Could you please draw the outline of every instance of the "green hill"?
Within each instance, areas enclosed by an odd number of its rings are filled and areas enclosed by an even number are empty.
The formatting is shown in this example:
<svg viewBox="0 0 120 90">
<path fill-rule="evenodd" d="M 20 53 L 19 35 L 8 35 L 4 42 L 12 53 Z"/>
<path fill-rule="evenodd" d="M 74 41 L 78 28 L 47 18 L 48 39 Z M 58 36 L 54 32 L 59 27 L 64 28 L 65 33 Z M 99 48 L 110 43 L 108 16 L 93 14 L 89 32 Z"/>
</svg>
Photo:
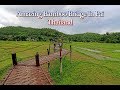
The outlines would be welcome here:
<svg viewBox="0 0 120 90">
<path fill-rule="evenodd" d="M 101 35 L 96 33 L 86 32 L 88 33 L 79 34 L 75 34 L 71 36 L 72 41 L 86 42 L 99 42 L 101 37 L 103 36 Z"/>
<path fill-rule="evenodd" d="M 54 29 L 48 28 L 40 28 L 42 29 L 36 28 L 26 27 L 16 26 L 18 27 L 11 26 L 6 27 L 0 28 L 0 40 L 11 41 L 50 41 L 48 40 L 52 41 L 50 40 L 54 41 L 58 39 L 59 38 L 63 39 L 66 43 L 66 41 L 68 42 L 72 41 L 79 42 L 99 42 L 114 43 L 120 43 L 120 32 L 114 32 L 112 33 L 106 32 L 106 34 L 100 34 L 96 33 L 88 32 L 81 34 L 75 34 L 73 35 L 65 34 Z"/>
<path fill-rule="evenodd" d="M 0 39 L 2 40 L 17 41 L 15 40 L 20 41 L 46 41 L 61 37 L 62 36 L 66 35 L 65 34 L 61 32 L 56 31 L 58 30 L 48 28 L 44 28 L 40 29 L 27 27 L 28 28 L 19 26 L 18 27 L 8 26 L 10 27 L 6 27 L 0 28 Z"/>
</svg>

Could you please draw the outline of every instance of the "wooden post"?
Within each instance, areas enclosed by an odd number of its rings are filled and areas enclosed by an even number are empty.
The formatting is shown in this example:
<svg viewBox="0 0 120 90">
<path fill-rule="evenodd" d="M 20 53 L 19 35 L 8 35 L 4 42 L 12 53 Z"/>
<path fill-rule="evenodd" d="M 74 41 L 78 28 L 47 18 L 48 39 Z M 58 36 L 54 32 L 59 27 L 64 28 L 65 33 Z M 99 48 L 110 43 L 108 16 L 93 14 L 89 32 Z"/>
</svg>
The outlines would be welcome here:
<svg viewBox="0 0 120 90">
<path fill-rule="evenodd" d="M 62 53 L 62 48 L 60 46 L 60 74 L 62 74 L 62 56 L 61 51 Z"/>
<path fill-rule="evenodd" d="M 50 62 L 48 62 L 48 71 L 50 71 Z"/>
<path fill-rule="evenodd" d="M 49 55 L 50 53 L 50 43 L 49 45 Z"/>
<path fill-rule="evenodd" d="M 50 71 L 50 62 L 48 60 L 48 71 Z M 47 48 L 48 56 L 50 54 L 49 50 L 51 49 L 48 50 Z"/>
<path fill-rule="evenodd" d="M 49 50 L 47 48 L 47 52 L 49 56 Z"/>
<path fill-rule="evenodd" d="M 60 74 L 62 74 L 62 57 L 60 57 Z"/>
<path fill-rule="evenodd" d="M 55 52 L 55 47 L 56 45 L 54 43 L 54 54 Z"/>
<path fill-rule="evenodd" d="M 12 59 L 13 65 L 17 65 L 17 62 L 16 53 L 12 53 Z"/>
<path fill-rule="evenodd" d="M 71 59 L 71 55 L 72 51 L 71 46 L 70 44 L 70 64 L 72 62 Z"/>
<path fill-rule="evenodd" d="M 36 66 L 40 66 L 39 61 L 39 56 L 38 51 L 35 56 L 36 62 Z"/>
</svg>

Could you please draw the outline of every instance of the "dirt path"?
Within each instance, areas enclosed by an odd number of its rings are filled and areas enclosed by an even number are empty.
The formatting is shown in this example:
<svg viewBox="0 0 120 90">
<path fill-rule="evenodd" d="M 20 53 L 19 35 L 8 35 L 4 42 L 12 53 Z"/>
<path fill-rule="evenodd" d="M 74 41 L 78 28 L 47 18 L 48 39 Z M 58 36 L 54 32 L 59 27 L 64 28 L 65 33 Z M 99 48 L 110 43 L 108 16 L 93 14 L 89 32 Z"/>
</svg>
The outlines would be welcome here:
<svg viewBox="0 0 120 90">
<path fill-rule="evenodd" d="M 59 58 L 59 52 L 55 52 L 57 53 L 50 54 L 49 56 L 44 56 L 40 57 L 40 66 L 36 67 L 35 64 L 36 64 L 35 59 L 27 60 L 28 61 L 19 62 L 18 65 L 17 65 L 11 69 L 11 70 L 3 82 L 3 85 L 52 85 L 52 81 L 53 82 L 50 76 L 48 71 L 45 71 L 42 67 L 43 64 L 47 63 L 52 60 L 56 60 L 54 59 Z M 69 53 L 69 51 L 63 49 L 62 52 L 62 56 L 63 56 Z"/>
</svg>

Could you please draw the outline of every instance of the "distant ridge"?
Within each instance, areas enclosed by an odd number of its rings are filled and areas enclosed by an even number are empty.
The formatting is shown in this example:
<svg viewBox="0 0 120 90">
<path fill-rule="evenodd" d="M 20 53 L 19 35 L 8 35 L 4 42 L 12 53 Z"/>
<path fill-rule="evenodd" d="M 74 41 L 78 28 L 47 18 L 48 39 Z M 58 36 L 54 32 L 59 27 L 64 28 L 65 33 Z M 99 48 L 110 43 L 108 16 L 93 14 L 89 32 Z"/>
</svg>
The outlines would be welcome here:
<svg viewBox="0 0 120 90">
<path fill-rule="evenodd" d="M 74 41 L 77 42 L 99 42 L 114 43 L 120 43 L 120 32 L 116 32 L 114 34 L 114 32 L 112 33 L 106 32 L 106 34 L 101 34 L 89 32 L 84 33 L 80 34 L 76 34 L 72 35 L 66 34 L 62 32 L 60 32 L 57 30 L 49 28 L 39 28 L 41 29 L 37 28 L 26 27 L 16 26 L 17 27 L 13 26 L 7 26 L 9 27 L 4 27 L 0 28 L 0 40 L 11 41 L 55 41 L 61 38 L 62 39 L 66 42 Z"/>
</svg>

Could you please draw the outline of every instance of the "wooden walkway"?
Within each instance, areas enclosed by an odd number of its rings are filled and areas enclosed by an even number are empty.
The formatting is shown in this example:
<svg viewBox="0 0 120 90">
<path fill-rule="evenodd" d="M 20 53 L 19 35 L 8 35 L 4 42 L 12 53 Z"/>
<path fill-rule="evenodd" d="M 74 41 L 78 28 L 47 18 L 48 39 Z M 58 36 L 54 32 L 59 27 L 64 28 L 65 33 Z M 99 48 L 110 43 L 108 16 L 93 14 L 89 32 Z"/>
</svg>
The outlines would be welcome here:
<svg viewBox="0 0 120 90">
<path fill-rule="evenodd" d="M 36 65 L 35 59 L 28 60 L 23 62 L 19 62 L 18 65 L 14 66 L 12 70 L 11 68 L 11 70 L 3 82 L 3 85 L 53 85 L 53 83 L 51 82 L 53 82 L 50 76 L 48 71 L 44 70 L 42 67 L 42 65 L 56 59 L 57 58 L 61 57 L 60 56 L 59 53 L 61 52 L 58 52 L 51 54 L 47 56 L 38 57 L 40 58 L 39 62 L 40 60 L 40 66 L 36 66 L 38 67 L 34 66 Z M 62 56 L 63 56 L 69 53 L 70 52 L 64 49 L 62 51 Z"/>
</svg>

